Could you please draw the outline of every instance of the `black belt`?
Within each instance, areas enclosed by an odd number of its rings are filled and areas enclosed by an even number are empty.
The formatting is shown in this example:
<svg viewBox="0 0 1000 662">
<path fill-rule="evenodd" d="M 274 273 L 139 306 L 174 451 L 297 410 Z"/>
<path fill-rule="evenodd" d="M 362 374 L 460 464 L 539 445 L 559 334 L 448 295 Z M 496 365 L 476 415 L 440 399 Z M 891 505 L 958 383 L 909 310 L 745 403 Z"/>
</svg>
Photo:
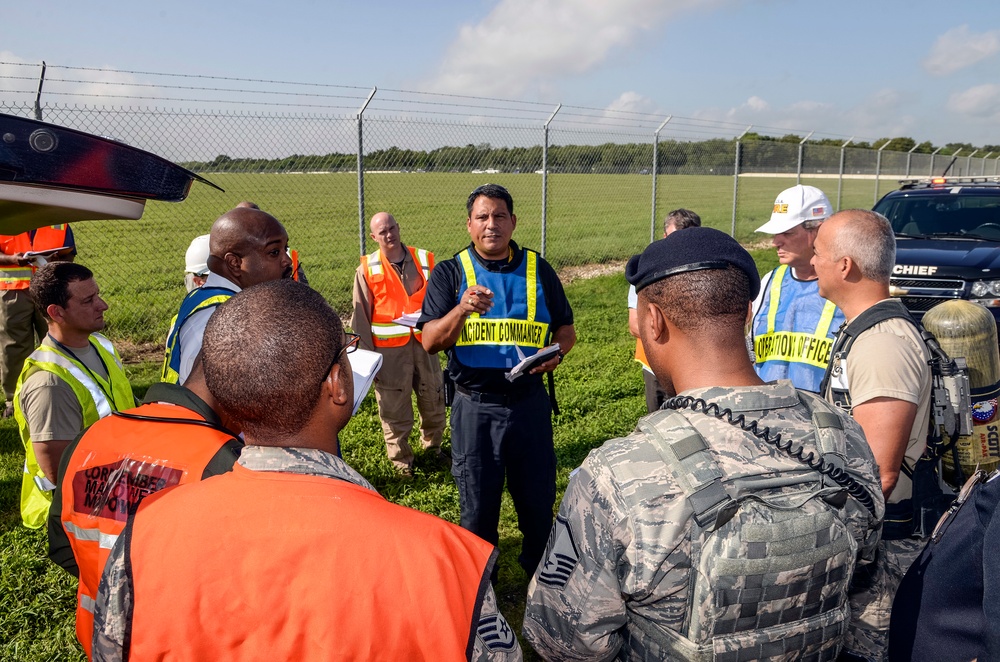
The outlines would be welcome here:
<svg viewBox="0 0 1000 662">
<path fill-rule="evenodd" d="M 525 398 L 537 390 L 533 388 L 525 389 L 521 389 L 507 393 L 494 393 L 473 391 L 455 383 L 455 390 L 476 402 L 501 405 L 509 407 L 516 402 Z"/>
</svg>

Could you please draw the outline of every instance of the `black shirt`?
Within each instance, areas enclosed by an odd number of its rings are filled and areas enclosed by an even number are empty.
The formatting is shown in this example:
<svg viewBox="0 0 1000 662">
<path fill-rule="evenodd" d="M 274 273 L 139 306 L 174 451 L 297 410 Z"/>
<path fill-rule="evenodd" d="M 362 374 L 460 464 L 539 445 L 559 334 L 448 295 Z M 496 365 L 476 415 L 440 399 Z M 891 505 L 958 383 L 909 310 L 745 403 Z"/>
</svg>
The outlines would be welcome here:
<svg viewBox="0 0 1000 662">
<path fill-rule="evenodd" d="M 422 328 L 426 322 L 442 318 L 458 304 L 458 292 L 463 280 L 463 270 L 457 256 L 436 264 L 428 282 L 418 328 Z M 469 390 L 492 393 L 505 393 L 534 387 L 542 383 L 541 375 L 525 375 L 512 384 L 504 377 L 505 369 L 475 368 L 461 364 L 454 355 L 454 346 L 445 350 L 448 360 L 448 372 L 455 383 Z M 550 329 L 553 333 L 560 327 L 573 324 L 573 314 L 561 283 L 552 267 L 539 256 L 537 271 L 542 286 L 547 309 L 551 317 Z M 470 243 L 471 253 L 481 266 L 491 272 L 508 273 L 515 271 L 520 265 L 525 253 L 511 240 L 512 255 L 510 260 L 487 260 L 481 257 Z"/>
</svg>

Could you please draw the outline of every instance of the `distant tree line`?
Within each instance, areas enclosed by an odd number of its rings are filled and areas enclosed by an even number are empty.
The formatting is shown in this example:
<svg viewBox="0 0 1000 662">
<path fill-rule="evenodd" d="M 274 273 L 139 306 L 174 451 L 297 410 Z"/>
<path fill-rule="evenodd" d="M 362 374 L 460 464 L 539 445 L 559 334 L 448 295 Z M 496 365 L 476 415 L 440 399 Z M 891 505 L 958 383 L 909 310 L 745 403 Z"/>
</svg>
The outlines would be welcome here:
<svg viewBox="0 0 1000 662">
<path fill-rule="evenodd" d="M 542 168 L 542 146 L 522 147 L 493 147 L 488 143 L 436 148 L 432 150 L 412 150 L 393 147 L 364 154 L 365 170 L 396 170 L 438 172 L 464 172 L 493 169 L 503 172 L 533 172 Z M 549 147 L 548 162 L 550 173 L 573 173 L 649 174 L 653 166 L 653 145 L 649 143 L 606 143 L 599 145 L 555 145 Z M 357 157 L 355 153 L 331 153 L 324 155 L 292 155 L 277 159 L 235 158 L 222 154 L 209 162 L 192 161 L 181 164 L 197 172 L 273 173 L 323 171 L 352 171 L 356 169 Z M 660 141 L 658 148 L 658 172 L 662 174 L 733 174 L 735 139 L 719 139 L 699 141 Z M 778 138 L 749 132 L 742 138 L 741 172 L 795 170 L 798 145 L 803 138 L 792 133 Z M 839 167 L 840 139 L 820 139 L 806 141 L 805 169 L 834 171 Z M 930 154 L 937 148 L 928 141 L 918 144 L 911 137 L 851 142 L 849 148 L 876 149 L 889 142 L 884 151 Z M 948 143 L 937 153 L 943 157 L 960 151 L 960 155 L 967 156 L 975 149 L 970 143 Z M 976 156 L 1000 155 L 1000 145 L 984 145 Z M 827 147 L 832 149 L 808 150 L 810 146 Z"/>
</svg>

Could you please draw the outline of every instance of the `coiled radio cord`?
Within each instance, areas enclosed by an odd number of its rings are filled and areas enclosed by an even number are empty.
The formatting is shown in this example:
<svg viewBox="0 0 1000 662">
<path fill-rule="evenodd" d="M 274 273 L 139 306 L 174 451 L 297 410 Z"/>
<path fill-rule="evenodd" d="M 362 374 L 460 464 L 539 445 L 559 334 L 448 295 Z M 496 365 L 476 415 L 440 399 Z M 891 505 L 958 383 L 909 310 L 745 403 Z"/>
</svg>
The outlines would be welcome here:
<svg viewBox="0 0 1000 662">
<path fill-rule="evenodd" d="M 768 444 L 774 446 L 796 460 L 821 474 L 826 476 L 842 487 L 874 516 L 878 518 L 874 501 L 870 493 L 844 469 L 833 465 L 801 446 L 796 448 L 791 440 L 782 442 L 780 432 L 772 436 L 768 426 L 760 428 L 757 420 L 747 420 L 744 414 L 734 415 L 730 408 L 722 408 L 716 403 L 709 403 L 702 399 L 689 396 L 675 396 L 666 400 L 663 406 L 673 410 L 687 409 L 715 417 L 741 429 Z"/>
</svg>

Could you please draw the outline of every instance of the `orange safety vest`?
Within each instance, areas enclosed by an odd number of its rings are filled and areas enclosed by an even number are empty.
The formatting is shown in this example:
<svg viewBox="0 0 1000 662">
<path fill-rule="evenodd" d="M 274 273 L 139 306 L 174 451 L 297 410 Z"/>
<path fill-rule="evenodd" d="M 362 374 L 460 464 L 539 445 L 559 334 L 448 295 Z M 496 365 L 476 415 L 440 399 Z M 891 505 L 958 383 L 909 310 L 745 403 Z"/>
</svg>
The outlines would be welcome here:
<svg viewBox="0 0 1000 662">
<path fill-rule="evenodd" d="M 465 660 L 478 623 L 482 597 L 496 555 L 493 546 L 467 531 L 434 516 L 388 502 L 376 492 L 337 478 L 281 472 L 251 471 L 237 464 L 232 472 L 145 498 L 130 526 L 126 561 L 131 567 L 134 604 L 130 626 L 126 623 L 130 659 L 222 660 L 262 656 L 279 660 Z"/>
<path fill-rule="evenodd" d="M 429 251 L 407 247 L 420 270 L 424 281 L 420 288 L 413 293 L 408 295 L 399 275 L 378 250 L 361 258 L 367 285 L 373 297 L 372 319 L 371 323 L 373 343 L 375 347 L 400 347 L 406 345 L 412 335 L 419 343 L 422 333 L 415 328 L 398 324 L 393 321 L 404 314 L 420 312 L 425 293 L 427 282 L 434 265 L 434 255 Z"/>
<path fill-rule="evenodd" d="M 648 369 L 652 370 L 651 369 L 640 340 L 636 339 L 636 348 L 634 358 L 637 362 L 639 362 Z"/>
<path fill-rule="evenodd" d="M 32 251 L 41 251 L 64 247 L 66 239 L 67 224 L 37 228 L 33 242 L 28 231 L 17 235 L 0 235 L 0 252 L 10 255 Z M 31 277 L 36 269 L 34 265 L 19 266 L 15 265 L 1 265 L 0 270 L 0 290 L 21 290 L 28 289 Z"/>
<path fill-rule="evenodd" d="M 292 273 L 292 279 L 297 282 L 299 281 L 299 273 L 298 269 L 299 265 L 299 256 L 297 250 L 290 250 L 289 252 L 292 264 L 291 263 Z"/>
<path fill-rule="evenodd" d="M 206 466 L 224 445 L 234 437 L 215 427 L 166 421 L 139 421 L 111 414 L 90 427 L 73 451 L 65 472 L 62 485 L 61 521 L 70 543 L 79 571 L 76 629 L 79 641 L 90 659 L 93 631 L 93 612 L 100 579 L 112 546 L 141 499 L 147 495 L 173 485 L 201 480 Z M 160 419 L 204 420 L 201 416 L 185 407 L 168 403 L 150 403 L 125 412 Z"/>
</svg>

